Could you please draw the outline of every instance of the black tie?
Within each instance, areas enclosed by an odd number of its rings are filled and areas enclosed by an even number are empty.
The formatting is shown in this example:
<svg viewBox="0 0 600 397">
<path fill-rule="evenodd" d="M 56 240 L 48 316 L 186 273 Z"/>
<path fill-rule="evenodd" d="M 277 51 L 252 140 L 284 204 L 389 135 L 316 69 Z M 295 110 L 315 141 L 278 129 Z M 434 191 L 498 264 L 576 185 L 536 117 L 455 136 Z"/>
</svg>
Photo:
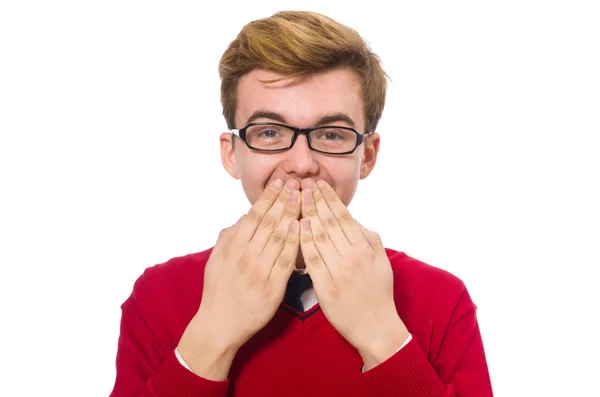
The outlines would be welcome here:
<svg viewBox="0 0 600 397">
<path fill-rule="evenodd" d="M 284 299 L 284 302 L 300 312 L 304 312 L 304 309 L 301 300 L 302 293 L 307 289 L 312 286 L 312 280 L 308 274 L 301 274 L 294 272 L 288 281 L 287 287 Z"/>
</svg>

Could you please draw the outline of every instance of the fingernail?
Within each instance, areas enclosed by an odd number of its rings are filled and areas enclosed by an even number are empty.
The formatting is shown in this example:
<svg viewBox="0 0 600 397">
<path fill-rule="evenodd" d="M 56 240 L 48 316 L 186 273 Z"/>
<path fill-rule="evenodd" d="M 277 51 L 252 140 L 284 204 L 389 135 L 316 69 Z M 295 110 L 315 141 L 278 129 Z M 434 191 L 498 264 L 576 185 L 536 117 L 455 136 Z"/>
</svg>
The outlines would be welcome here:
<svg viewBox="0 0 600 397">
<path fill-rule="evenodd" d="M 280 190 L 283 186 L 284 183 L 283 182 L 281 179 L 276 179 L 276 180 L 272 182 L 271 187 L 274 190 Z"/>
<path fill-rule="evenodd" d="M 303 190 L 306 189 L 310 189 L 314 188 L 314 182 L 309 178 L 304 178 L 301 182 L 301 187 Z"/>
<path fill-rule="evenodd" d="M 307 230 L 310 228 L 310 221 L 307 219 L 302 219 L 301 221 L 301 225 L 302 229 Z"/>
<path fill-rule="evenodd" d="M 289 204 L 297 204 L 299 200 L 299 191 L 297 190 L 293 190 L 290 194 L 288 201 Z"/>
<path fill-rule="evenodd" d="M 312 190 L 303 190 L 302 193 L 302 197 L 304 202 L 313 202 Z"/>
<path fill-rule="evenodd" d="M 320 181 L 317 181 L 317 186 L 322 190 L 328 189 L 327 188 L 328 186 L 326 182 L 322 180 L 318 180 Z"/>
<path fill-rule="evenodd" d="M 290 224 L 290 229 L 292 232 L 296 232 L 298 228 L 298 226 L 297 221 L 292 221 Z"/>
<path fill-rule="evenodd" d="M 298 184 L 296 180 L 291 179 L 286 182 L 285 187 L 288 192 L 290 192 L 298 187 Z"/>
</svg>

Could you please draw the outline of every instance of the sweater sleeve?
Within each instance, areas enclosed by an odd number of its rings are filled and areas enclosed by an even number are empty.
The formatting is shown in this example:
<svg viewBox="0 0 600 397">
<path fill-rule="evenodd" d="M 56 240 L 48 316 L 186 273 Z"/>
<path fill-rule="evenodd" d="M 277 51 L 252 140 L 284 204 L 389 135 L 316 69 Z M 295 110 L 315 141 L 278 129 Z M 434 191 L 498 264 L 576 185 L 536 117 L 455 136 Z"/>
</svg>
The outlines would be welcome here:
<svg viewBox="0 0 600 397">
<path fill-rule="evenodd" d="M 229 381 L 218 382 L 202 378 L 185 369 L 178 361 L 174 353 L 174 349 L 167 350 L 162 347 L 138 309 L 135 300 L 135 293 L 122 305 L 122 316 L 116 363 L 116 381 L 110 397 L 225 397 L 229 386 Z"/>
<path fill-rule="evenodd" d="M 398 396 L 409 397 L 489 397 L 493 395 L 482 341 L 475 313 L 476 309 L 465 288 L 459 299 L 445 331 L 439 339 L 440 345 L 435 357 L 428 357 L 421 345 L 421 341 L 414 337 L 406 346 L 384 362 L 362 375 L 367 394 L 374 397 Z"/>
</svg>

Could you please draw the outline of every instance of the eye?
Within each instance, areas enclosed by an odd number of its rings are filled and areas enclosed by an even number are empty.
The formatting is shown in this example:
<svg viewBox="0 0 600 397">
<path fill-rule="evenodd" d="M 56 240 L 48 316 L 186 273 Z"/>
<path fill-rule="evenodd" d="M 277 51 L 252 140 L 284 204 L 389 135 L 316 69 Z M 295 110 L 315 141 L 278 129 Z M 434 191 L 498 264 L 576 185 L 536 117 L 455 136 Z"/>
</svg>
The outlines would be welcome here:
<svg viewBox="0 0 600 397">
<path fill-rule="evenodd" d="M 281 133 L 279 131 L 273 128 L 266 128 L 258 132 L 258 138 L 267 138 L 269 139 L 278 137 Z"/>
<path fill-rule="evenodd" d="M 318 130 L 315 131 L 315 138 L 321 141 L 330 141 L 328 142 L 337 141 L 344 141 L 349 139 L 352 134 L 347 131 L 340 129 L 330 128 L 326 128 L 328 129 Z"/>
<path fill-rule="evenodd" d="M 326 140 L 336 140 L 343 139 L 343 136 L 337 133 L 333 132 L 326 132 L 321 136 Z"/>
</svg>

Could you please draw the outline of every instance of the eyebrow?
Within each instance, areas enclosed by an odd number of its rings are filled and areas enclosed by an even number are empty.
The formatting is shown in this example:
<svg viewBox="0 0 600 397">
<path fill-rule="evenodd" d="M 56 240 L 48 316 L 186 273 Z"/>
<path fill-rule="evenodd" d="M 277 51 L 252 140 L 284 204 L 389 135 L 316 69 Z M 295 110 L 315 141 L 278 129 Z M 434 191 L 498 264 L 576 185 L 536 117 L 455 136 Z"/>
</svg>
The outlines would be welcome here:
<svg viewBox="0 0 600 397">
<path fill-rule="evenodd" d="M 314 126 L 320 126 L 329 124 L 337 122 L 343 122 L 349 124 L 352 128 L 356 128 L 355 124 L 351 117 L 344 113 L 337 113 L 326 115 L 320 118 Z M 278 113 L 264 110 L 256 110 L 247 120 L 246 124 L 248 124 L 259 119 L 268 119 L 272 121 L 279 122 L 284 124 L 288 124 L 284 116 Z"/>
</svg>

